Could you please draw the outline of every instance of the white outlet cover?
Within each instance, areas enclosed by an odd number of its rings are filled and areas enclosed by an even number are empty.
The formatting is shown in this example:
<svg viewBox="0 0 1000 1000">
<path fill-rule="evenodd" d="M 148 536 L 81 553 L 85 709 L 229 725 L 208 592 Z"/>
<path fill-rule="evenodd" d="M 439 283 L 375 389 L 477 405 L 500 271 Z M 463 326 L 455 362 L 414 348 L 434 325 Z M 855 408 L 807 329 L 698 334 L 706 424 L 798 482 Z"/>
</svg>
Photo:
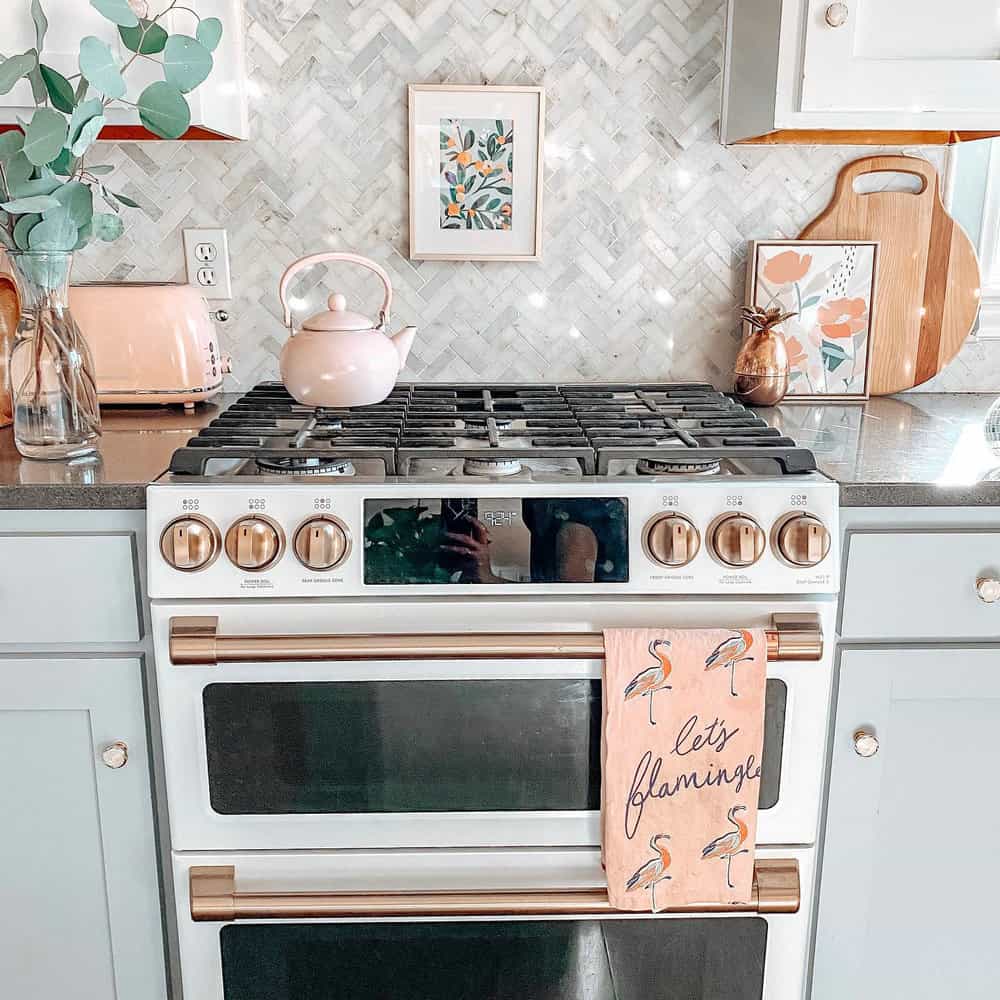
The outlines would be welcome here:
<svg viewBox="0 0 1000 1000">
<path fill-rule="evenodd" d="M 230 300 L 232 296 L 232 285 L 227 231 L 223 229 L 191 228 L 183 231 L 187 279 L 189 284 L 200 290 L 206 299 L 217 300 Z M 216 251 L 211 263 L 206 266 L 204 246 L 210 246 Z M 207 271 L 211 271 L 211 280 L 201 280 Z"/>
</svg>

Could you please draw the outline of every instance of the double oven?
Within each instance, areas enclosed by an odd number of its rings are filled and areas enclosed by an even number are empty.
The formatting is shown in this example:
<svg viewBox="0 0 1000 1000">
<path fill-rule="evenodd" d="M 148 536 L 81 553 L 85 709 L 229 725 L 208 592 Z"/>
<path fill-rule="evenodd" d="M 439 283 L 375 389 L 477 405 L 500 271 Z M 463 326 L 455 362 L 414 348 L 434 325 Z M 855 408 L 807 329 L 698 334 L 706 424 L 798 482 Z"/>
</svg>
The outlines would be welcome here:
<svg viewBox="0 0 1000 1000">
<path fill-rule="evenodd" d="M 807 962 L 816 842 L 830 687 L 836 599 L 812 581 L 764 596 L 751 590 L 698 596 L 697 581 L 650 582 L 641 530 L 626 528 L 627 577 L 620 586 L 535 584 L 503 580 L 406 585 L 365 581 L 371 512 L 348 498 L 338 502 L 338 517 L 351 533 L 356 560 L 314 591 L 262 577 L 236 574 L 193 585 L 158 568 L 153 575 L 153 625 L 184 1000 L 318 1000 L 359 996 L 414 1000 L 527 997 L 543 1000 L 634 1000 L 650 996 L 705 1000 L 802 1000 Z M 768 629 L 768 664 L 754 892 L 745 908 L 641 915 L 611 911 L 600 859 L 602 629 L 613 627 L 732 627 Z M 179 492 L 154 488 L 150 495 L 151 540 L 155 546 L 181 504 Z M 226 524 L 224 487 L 216 502 L 198 505 L 207 522 Z M 285 492 L 290 511 L 270 510 L 276 522 L 301 520 L 303 512 Z M 628 508 L 641 529 L 650 512 L 632 496 Z"/>
</svg>

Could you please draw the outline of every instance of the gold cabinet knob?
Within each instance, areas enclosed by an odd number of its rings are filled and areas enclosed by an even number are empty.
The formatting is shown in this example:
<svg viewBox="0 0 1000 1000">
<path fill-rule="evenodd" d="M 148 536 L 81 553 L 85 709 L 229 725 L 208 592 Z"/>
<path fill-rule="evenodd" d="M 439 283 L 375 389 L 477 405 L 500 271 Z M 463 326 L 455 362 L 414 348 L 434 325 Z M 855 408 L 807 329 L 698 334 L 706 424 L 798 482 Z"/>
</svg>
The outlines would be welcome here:
<svg viewBox="0 0 1000 1000">
<path fill-rule="evenodd" d="M 712 549 L 718 559 L 727 566 L 738 568 L 747 567 L 757 562 L 763 553 L 766 545 L 766 536 L 757 522 L 749 515 L 733 513 L 719 518 L 713 525 L 711 536 Z"/>
<path fill-rule="evenodd" d="M 251 572 L 261 571 L 271 566 L 280 556 L 284 540 L 280 527 L 269 518 L 259 514 L 238 519 L 227 531 L 225 539 L 225 547 L 227 555 L 231 562 L 240 569 Z"/>
<path fill-rule="evenodd" d="M 979 599 L 985 603 L 990 604 L 997 602 L 1000 598 L 1000 580 L 993 578 L 982 577 L 977 579 L 976 584 L 976 591 Z"/>
<path fill-rule="evenodd" d="M 101 753 L 102 762 L 109 768 L 114 769 L 120 769 L 126 765 L 128 761 L 128 745 L 121 741 L 115 741 L 104 748 Z"/>
<path fill-rule="evenodd" d="M 318 571 L 330 570 L 341 564 L 348 554 L 350 546 L 349 536 L 345 527 L 335 519 L 325 515 L 311 518 L 301 525 L 294 536 L 293 547 L 297 558 L 307 568 Z"/>
<path fill-rule="evenodd" d="M 807 513 L 796 513 L 790 515 L 779 524 L 775 538 L 777 553 L 787 562 L 800 567 L 813 567 L 823 561 L 829 553 L 831 545 L 830 533 L 821 520 L 815 516 Z"/>
<path fill-rule="evenodd" d="M 692 522 L 683 515 L 670 513 L 656 516 L 647 525 L 644 536 L 644 542 L 647 553 L 651 559 L 662 566 L 677 568 L 685 566 L 694 559 L 700 548 L 700 534 Z"/>
<path fill-rule="evenodd" d="M 174 568 L 186 572 L 192 572 L 205 568 L 213 562 L 220 550 L 220 539 L 218 529 L 208 519 L 192 515 L 178 518 L 170 522 L 162 533 L 160 541 L 160 551 L 165 561 Z"/>
<path fill-rule="evenodd" d="M 825 13 L 825 19 L 827 24 L 834 28 L 838 28 L 847 23 L 850 11 L 848 5 L 842 2 L 835 2 L 827 7 Z"/>
<path fill-rule="evenodd" d="M 853 737 L 853 745 L 856 754 L 864 758 L 869 758 L 874 756 L 879 751 L 879 741 L 875 734 L 865 730 L 858 730 Z"/>
</svg>

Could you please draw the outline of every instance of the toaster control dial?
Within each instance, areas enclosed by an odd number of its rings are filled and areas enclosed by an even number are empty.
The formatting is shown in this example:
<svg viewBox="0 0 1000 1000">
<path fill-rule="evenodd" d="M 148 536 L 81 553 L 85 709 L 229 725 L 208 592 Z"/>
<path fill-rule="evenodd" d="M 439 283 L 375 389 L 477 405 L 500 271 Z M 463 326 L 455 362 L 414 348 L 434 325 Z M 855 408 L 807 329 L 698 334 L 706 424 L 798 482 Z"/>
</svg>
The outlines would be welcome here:
<svg viewBox="0 0 1000 1000">
<path fill-rule="evenodd" d="M 160 548 L 164 560 L 175 569 L 185 572 L 194 572 L 205 568 L 211 564 L 218 555 L 221 548 L 221 541 L 217 528 L 208 519 L 193 515 L 175 519 L 169 523 L 161 535 Z"/>
<path fill-rule="evenodd" d="M 227 555 L 231 562 L 240 569 L 251 572 L 263 571 L 275 563 L 281 554 L 284 542 L 284 536 L 279 526 L 269 518 L 259 514 L 238 519 L 227 531 L 225 539 L 225 547 Z"/>
<path fill-rule="evenodd" d="M 824 560 L 830 551 L 831 543 L 830 533 L 820 519 L 813 515 L 804 512 L 789 515 L 778 524 L 773 537 L 778 554 L 790 564 L 800 567 L 814 567 Z"/>
<path fill-rule="evenodd" d="M 700 547 L 700 536 L 698 530 L 689 519 L 679 514 L 662 514 L 652 519 L 646 527 L 644 540 L 647 553 L 654 562 L 666 567 L 679 568 L 688 565 L 696 556 Z"/>
<path fill-rule="evenodd" d="M 331 516 L 318 516 L 309 519 L 299 527 L 294 537 L 293 547 L 298 560 L 307 568 L 318 571 L 332 570 L 343 562 L 350 550 L 350 539 L 346 527 Z"/>
<path fill-rule="evenodd" d="M 727 514 L 716 520 L 711 529 L 711 547 L 716 557 L 725 565 L 736 568 L 748 567 L 756 563 L 763 553 L 766 545 L 766 537 L 763 530 L 753 518 L 743 514 L 732 513 Z"/>
</svg>

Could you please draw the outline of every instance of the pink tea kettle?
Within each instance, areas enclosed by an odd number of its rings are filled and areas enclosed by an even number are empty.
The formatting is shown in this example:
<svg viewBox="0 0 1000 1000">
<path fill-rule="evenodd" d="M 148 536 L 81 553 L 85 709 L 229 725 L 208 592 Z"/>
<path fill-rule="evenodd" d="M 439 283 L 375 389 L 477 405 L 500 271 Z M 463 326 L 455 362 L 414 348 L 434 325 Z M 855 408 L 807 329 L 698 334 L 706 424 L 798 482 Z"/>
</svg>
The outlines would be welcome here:
<svg viewBox="0 0 1000 1000">
<path fill-rule="evenodd" d="M 388 275 L 379 265 L 362 256 L 344 252 L 326 252 L 303 257 L 289 266 L 280 280 L 279 297 L 290 336 L 280 355 L 281 378 L 290 393 L 298 402 L 311 407 L 347 407 L 378 403 L 388 397 L 405 362 L 416 334 L 416 328 L 408 325 L 392 336 L 384 335 L 393 293 Z M 298 332 L 294 331 L 287 294 L 294 275 L 303 268 L 331 260 L 357 264 L 375 273 L 382 281 L 385 291 L 377 326 L 364 316 L 346 310 L 346 298 L 340 293 L 329 296 L 329 308 L 305 321 Z"/>
</svg>

